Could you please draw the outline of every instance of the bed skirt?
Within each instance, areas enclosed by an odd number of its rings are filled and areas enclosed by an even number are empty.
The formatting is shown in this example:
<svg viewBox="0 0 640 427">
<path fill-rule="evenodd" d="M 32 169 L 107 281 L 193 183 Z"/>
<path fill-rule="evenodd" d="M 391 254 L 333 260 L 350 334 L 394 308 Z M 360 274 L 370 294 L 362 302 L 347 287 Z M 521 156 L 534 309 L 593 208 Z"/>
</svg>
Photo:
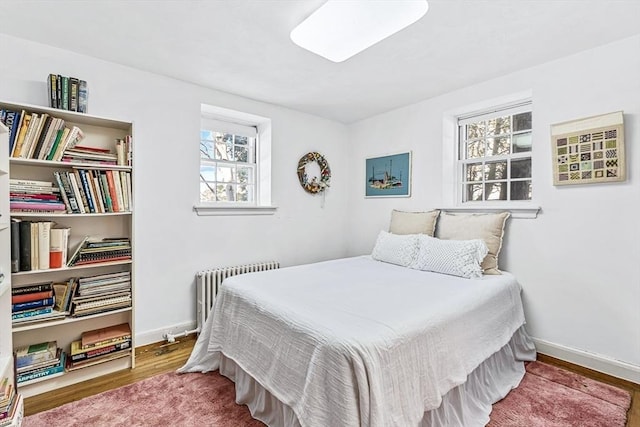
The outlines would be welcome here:
<svg viewBox="0 0 640 427">
<path fill-rule="evenodd" d="M 478 366 L 467 378 L 466 382 L 452 389 L 442 397 L 442 401 L 439 407 L 426 413 L 420 425 L 422 427 L 465 427 L 484 426 L 488 423 L 493 404 L 507 395 L 509 391 L 518 386 L 525 373 L 524 362 L 536 360 L 536 350 L 523 325 L 514 334 L 509 343 Z M 299 427 L 301 424 L 292 409 L 278 400 L 233 361 L 221 354 L 219 372 L 234 382 L 236 391 L 236 402 L 248 406 L 253 417 L 272 427 Z"/>
</svg>

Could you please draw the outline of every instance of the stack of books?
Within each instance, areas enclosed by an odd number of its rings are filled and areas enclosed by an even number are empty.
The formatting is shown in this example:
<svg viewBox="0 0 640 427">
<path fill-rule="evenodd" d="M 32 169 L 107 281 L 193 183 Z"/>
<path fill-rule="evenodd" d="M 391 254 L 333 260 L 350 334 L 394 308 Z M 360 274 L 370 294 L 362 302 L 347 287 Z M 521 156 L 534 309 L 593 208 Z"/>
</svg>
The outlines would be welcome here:
<svg viewBox="0 0 640 427">
<path fill-rule="evenodd" d="M 97 148 L 81 146 L 76 146 L 73 148 L 65 150 L 65 151 L 61 160 L 64 162 L 83 163 L 89 163 L 109 165 L 117 165 L 117 154 L 113 153 L 108 149 Z"/>
<path fill-rule="evenodd" d="M 11 425 L 16 419 L 16 414 L 17 408 L 21 407 L 20 402 L 22 398 L 17 392 L 16 389 L 6 376 L 5 376 L 0 384 L 0 427 Z M 17 425 L 21 425 L 18 422 Z"/>
<path fill-rule="evenodd" d="M 62 199 L 68 213 L 99 213 L 132 211 L 131 173 L 127 171 L 87 169 L 75 167 L 73 171 L 55 171 L 54 176 L 56 181 L 61 190 Z"/>
<path fill-rule="evenodd" d="M 83 113 L 87 113 L 88 109 L 88 90 L 86 81 L 75 77 L 64 76 L 56 74 L 49 74 L 47 80 L 47 84 L 49 99 L 49 107 Z"/>
<path fill-rule="evenodd" d="M 16 179 L 10 179 L 10 207 L 11 213 L 33 212 L 53 214 L 58 213 L 62 214 L 66 212 L 66 207 L 62 199 L 59 188 L 54 186 L 52 182 L 44 181 Z"/>
<path fill-rule="evenodd" d="M 129 238 L 114 238 L 92 239 L 87 235 L 80 243 L 68 261 L 68 266 L 73 266 L 108 262 L 128 260 L 131 259 L 131 246 Z"/>
<path fill-rule="evenodd" d="M 12 217 L 11 228 L 11 272 L 43 270 L 54 268 L 63 268 L 66 264 L 70 228 L 56 227 L 52 221 L 27 221 Z"/>
<path fill-rule="evenodd" d="M 72 148 L 82 140 L 85 136 L 82 130 L 76 126 L 67 127 L 64 120 L 51 116 L 47 113 L 39 113 L 23 110 L 17 111 L 0 109 L 0 119 L 9 129 L 10 156 L 14 158 L 55 161 L 60 161 L 65 151 Z"/>
<path fill-rule="evenodd" d="M 14 285 L 12 288 L 12 321 L 14 325 L 29 322 L 54 319 L 64 317 L 66 314 L 54 310 L 54 298 L 52 282 L 45 282 L 36 284 Z"/>
<path fill-rule="evenodd" d="M 121 324 L 84 332 L 80 339 L 71 343 L 70 357 L 67 358 L 67 370 L 71 371 L 126 356 L 131 353 L 131 330 L 128 323 Z"/>
<path fill-rule="evenodd" d="M 66 354 L 62 349 L 57 347 L 57 341 L 51 341 L 26 346 L 15 349 L 16 358 L 15 361 L 18 385 L 25 385 L 47 379 L 62 375 L 64 373 L 66 361 Z"/>
<path fill-rule="evenodd" d="M 123 308 L 130 307 L 132 302 L 131 281 L 131 271 L 112 273 L 80 278 L 77 282 L 76 289 L 73 295 L 71 303 L 71 314 L 74 318 Z"/>
</svg>

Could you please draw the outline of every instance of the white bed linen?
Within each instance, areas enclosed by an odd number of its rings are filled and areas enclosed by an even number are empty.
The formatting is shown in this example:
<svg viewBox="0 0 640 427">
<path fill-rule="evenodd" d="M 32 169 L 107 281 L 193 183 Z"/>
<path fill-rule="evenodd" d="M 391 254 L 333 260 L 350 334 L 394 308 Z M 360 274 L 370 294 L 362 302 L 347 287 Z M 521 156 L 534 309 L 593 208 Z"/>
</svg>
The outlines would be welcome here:
<svg viewBox="0 0 640 427">
<path fill-rule="evenodd" d="M 421 423 L 425 412 L 438 407 L 447 391 L 465 382 L 467 376 L 486 359 L 507 344 L 513 335 L 524 323 L 519 284 L 512 275 L 488 276 L 474 280 L 415 270 L 376 261 L 368 257 L 356 257 L 232 277 L 224 281 L 214 308 L 188 362 L 180 371 L 206 371 L 219 369 L 221 352 L 232 360 L 282 403 L 293 409 L 302 426 L 415 426 Z"/>
</svg>

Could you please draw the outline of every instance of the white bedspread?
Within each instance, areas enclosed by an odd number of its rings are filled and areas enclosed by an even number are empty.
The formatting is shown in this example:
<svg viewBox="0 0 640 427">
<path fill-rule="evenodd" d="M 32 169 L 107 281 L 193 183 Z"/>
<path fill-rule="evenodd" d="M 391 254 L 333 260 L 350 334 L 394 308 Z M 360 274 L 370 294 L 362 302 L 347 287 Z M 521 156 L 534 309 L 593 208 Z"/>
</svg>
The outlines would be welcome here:
<svg viewBox="0 0 640 427">
<path fill-rule="evenodd" d="M 467 377 L 479 364 L 506 344 L 524 321 L 519 285 L 512 275 L 488 276 L 474 280 L 415 270 L 375 261 L 367 257 L 357 257 L 230 277 L 225 280 L 214 308 L 188 362 L 180 372 L 218 370 L 220 351 L 233 360 L 282 402 L 292 408 L 303 426 L 401 426 L 418 426 L 426 411 L 439 407 L 443 395 L 456 386 L 465 382 Z"/>
</svg>

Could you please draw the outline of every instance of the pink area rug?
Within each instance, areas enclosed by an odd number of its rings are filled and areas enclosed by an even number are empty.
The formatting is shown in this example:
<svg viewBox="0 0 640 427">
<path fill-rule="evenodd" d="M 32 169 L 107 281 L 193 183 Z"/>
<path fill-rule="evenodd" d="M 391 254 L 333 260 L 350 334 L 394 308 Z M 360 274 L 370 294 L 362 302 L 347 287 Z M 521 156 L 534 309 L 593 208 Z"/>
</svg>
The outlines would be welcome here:
<svg viewBox="0 0 640 427">
<path fill-rule="evenodd" d="M 80 427 L 148 426 L 219 427 L 252 427 L 265 426 L 260 422 L 252 419 L 247 407 L 234 403 L 235 393 L 233 382 L 215 372 L 206 374 L 162 374 L 133 384 L 109 391 L 24 418 L 23 427 L 53 426 Z M 520 386 L 501 401 L 495 404 L 491 416 L 489 427 L 624 427 L 631 398 L 628 392 L 541 362 L 534 362 L 527 365 L 527 373 Z"/>
</svg>

